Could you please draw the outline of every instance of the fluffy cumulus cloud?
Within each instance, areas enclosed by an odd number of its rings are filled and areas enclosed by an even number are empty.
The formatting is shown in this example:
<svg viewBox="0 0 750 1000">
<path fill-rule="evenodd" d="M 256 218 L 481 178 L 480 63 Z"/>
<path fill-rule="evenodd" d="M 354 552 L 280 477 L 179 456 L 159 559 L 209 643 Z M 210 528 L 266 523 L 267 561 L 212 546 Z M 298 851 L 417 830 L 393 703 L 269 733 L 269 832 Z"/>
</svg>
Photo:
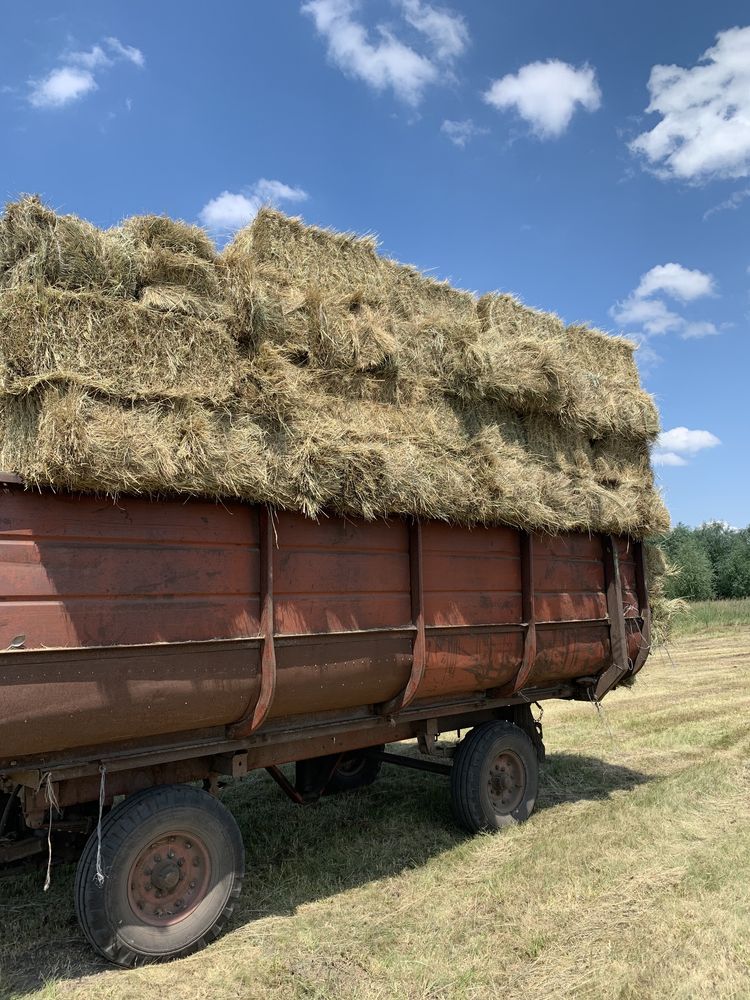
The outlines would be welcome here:
<svg viewBox="0 0 750 1000">
<path fill-rule="evenodd" d="M 711 275 L 696 269 L 689 269 L 677 263 L 672 262 L 652 268 L 642 276 L 636 288 L 623 300 L 613 306 L 610 313 L 617 323 L 626 328 L 636 328 L 648 335 L 658 335 L 676 331 L 685 339 L 702 337 L 718 333 L 716 326 L 712 322 L 690 320 L 665 304 L 664 296 L 682 303 L 689 303 L 700 298 L 716 295 L 716 282 Z"/>
<path fill-rule="evenodd" d="M 277 204 L 283 202 L 301 202 L 308 198 L 307 192 L 300 188 L 290 186 L 278 180 L 262 178 L 244 192 L 231 192 L 226 190 L 206 203 L 199 213 L 199 219 L 206 228 L 219 235 L 230 234 L 251 222 L 263 204 Z"/>
<path fill-rule="evenodd" d="M 692 270 L 673 262 L 653 267 L 643 275 L 634 293 L 636 297 L 643 298 L 662 292 L 685 303 L 700 297 L 715 294 L 715 286 L 713 277 L 696 269 Z"/>
<path fill-rule="evenodd" d="M 446 8 L 439 8 L 420 0 L 395 0 L 395 5 L 405 28 L 411 28 L 420 45 L 410 44 L 398 36 L 392 25 L 378 24 L 372 32 L 358 19 L 359 5 L 355 0 L 307 0 L 301 7 L 302 12 L 312 19 L 317 31 L 326 41 L 329 59 L 347 75 L 361 80 L 378 92 L 391 90 L 397 98 L 414 108 L 420 103 L 427 88 L 439 82 L 449 73 L 454 62 L 465 50 L 469 42 L 468 30 L 462 17 Z"/>
<path fill-rule="evenodd" d="M 479 135 L 486 134 L 487 130 L 479 127 L 470 119 L 462 120 L 458 121 L 445 119 L 441 125 L 441 132 L 453 143 L 460 148 L 464 148 L 470 140 Z"/>
<path fill-rule="evenodd" d="M 750 27 L 734 27 L 716 35 L 716 44 L 702 55 L 695 66 L 688 68 L 672 65 L 657 65 L 652 68 L 648 86 L 651 99 L 646 112 L 659 115 L 661 119 L 650 129 L 637 136 L 629 145 L 632 151 L 643 156 L 647 164 L 664 178 L 673 178 L 690 182 L 704 182 L 713 178 L 738 178 L 750 175 Z"/>
<path fill-rule="evenodd" d="M 515 110 L 531 127 L 540 138 L 554 138 L 560 136 L 568 127 L 576 110 L 580 108 L 590 112 L 596 111 L 601 105 L 601 92 L 597 82 L 595 70 L 588 65 L 578 68 L 559 60 L 549 60 L 545 62 L 535 62 L 524 66 L 515 74 L 509 74 L 493 82 L 483 96 L 486 102 L 499 110 Z"/>
<path fill-rule="evenodd" d="M 111 67 L 119 62 L 128 62 L 140 68 L 145 65 L 145 57 L 139 49 L 123 44 L 118 38 L 108 37 L 88 50 L 65 52 L 60 60 L 61 64 L 41 79 L 29 81 L 28 101 L 33 107 L 41 109 L 59 109 L 75 102 L 98 88 L 96 74 Z"/>
<path fill-rule="evenodd" d="M 655 445 L 652 457 L 654 464 L 668 466 L 683 466 L 700 451 L 713 448 L 721 444 L 720 439 L 712 433 L 706 430 L 692 430 L 681 426 L 661 433 Z"/>
<path fill-rule="evenodd" d="M 89 70 L 72 66 L 66 66 L 54 70 L 41 80 L 32 83 L 29 95 L 29 101 L 34 108 L 60 108 L 79 99 L 97 88 L 97 84 L 93 75 Z"/>
</svg>

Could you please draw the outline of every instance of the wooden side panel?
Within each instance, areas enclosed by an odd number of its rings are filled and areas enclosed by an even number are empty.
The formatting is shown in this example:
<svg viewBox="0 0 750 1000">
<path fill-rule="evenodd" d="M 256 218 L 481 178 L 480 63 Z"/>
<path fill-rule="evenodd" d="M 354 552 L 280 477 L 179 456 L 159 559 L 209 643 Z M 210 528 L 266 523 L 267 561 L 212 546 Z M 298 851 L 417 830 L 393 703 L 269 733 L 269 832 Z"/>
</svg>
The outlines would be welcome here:
<svg viewBox="0 0 750 1000">
<path fill-rule="evenodd" d="M 0 648 L 6 648 L 14 637 L 25 634 L 25 648 L 131 644 L 253 636 L 258 634 L 258 553 L 257 512 L 245 506 L 129 498 L 116 502 L 87 497 L 29 493 L 14 489 L 0 493 Z"/>
<path fill-rule="evenodd" d="M 406 626 L 411 618 L 408 529 L 405 521 L 373 522 L 335 518 L 315 522 L 296 514 L 280 513 L 276 524 L 277 547 L 274 553 L 274 609 L 275 631 L 279 635 L 313 633 L 325 633 Z"/>
<path fill-rule="evenodd" d="M 565 533 L 558 536 L 534 535 L 534 568 L 536 617 L 539 622 L 606 618 L 607 612 L 604 572 L 601 553 L 601 543 L 599 537 L 591 537 L 581 534 Z"/>
<path fill-rule="evenodd" d="M 427 521 L 423 526 L 423 557 L 425 624 L 454 626 L 521 623 L 521 579 L 519 545 L 519 534 L 516 530 L 502 527 L 469 529 Z"/>
</svg>

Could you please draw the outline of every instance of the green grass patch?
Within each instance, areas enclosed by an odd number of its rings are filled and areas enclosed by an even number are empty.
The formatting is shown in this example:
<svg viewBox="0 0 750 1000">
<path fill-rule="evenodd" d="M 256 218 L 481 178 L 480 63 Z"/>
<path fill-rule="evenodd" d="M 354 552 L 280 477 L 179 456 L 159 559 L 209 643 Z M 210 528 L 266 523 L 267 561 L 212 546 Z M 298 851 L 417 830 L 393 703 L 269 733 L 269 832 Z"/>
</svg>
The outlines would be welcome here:
<svg viewBox="0 0 750 1000">
<path fill-rule="evenodd" d="M 736 630 L 750 627 L 750 598 L 733 600 L 690 601 L 687 614 L 676 619 L 675 630 L 678 635 L 690 635 L 698 633 L 713 633 L 729 629 Z"/>
</svg>

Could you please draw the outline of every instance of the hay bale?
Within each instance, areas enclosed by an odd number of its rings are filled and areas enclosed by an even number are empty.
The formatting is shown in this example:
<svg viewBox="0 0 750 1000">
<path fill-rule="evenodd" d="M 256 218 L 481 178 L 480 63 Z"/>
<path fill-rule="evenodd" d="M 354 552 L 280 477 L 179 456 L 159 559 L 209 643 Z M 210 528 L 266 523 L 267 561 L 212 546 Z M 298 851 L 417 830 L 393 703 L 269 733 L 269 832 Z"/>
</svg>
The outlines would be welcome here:
<svg viewBox="0 0 750 1000">
<path fill-rule="evenodd" d="M 471 293 L 454 288 L 448 282 L 431 279 L 414 268 L 377 255 L 377 242 L 373 236 L 359 236 L 306 225 L 299 218 L 290 218 L 272 209 L 262 208 L 250 226 L 235 236 L 234 249 L 251 256 L 258 263 L 285 275 L 289 282 L 302 287 L 313 286 L 324 296 L 360 295 L 378 302 L 398 318 L 450 313 L 454 319 L 474 319 L 477 301 Z"/>
<path fill-rule="evenodd" d="M 71 291 L 96 291 L 101 294 L 126 298 L 135 295 L 138 271 L 136 243 L 125 231 L 116 229 L 104 231 L 72 215 L 60 216 L 44 206 L 37 196 L 28 196 L 15 203 L 8 204 L 0 220 L 0 290 L 32 283 L 38 287 L 51 286 Z"/>
<path fill-rule="evenodd" d="M 3 242 L 5 291 L 0 291 L 0 415 L 3 465 L 35 483 L 95 492 L 177 493 L 265 502 L 317 516 L 327 511 L 369 517 L 414 515 L 467 524 L 504 523 L 535 530 L 613 531 L 642 537 L 664 529 L 666 513 L 653 481 L 647 446 L 658 428 L 652 402 L 639 385 L 630 344 L 525 307 L 509 295 L 474 297 L 377 255 L 375 241 L 317 229 L 266 210 L 219 257 L 201 230 L 156 216 L 125 221 L 117 232 L 128 244 L 138 274 L 127 301 L 106 278 L 102 292 L 84 285 L 99 273 L 69 259 L 60 233 L 90 236 L 85 224 L 66 226 L 36 202 L 19 209 L 27 236 Z M 53 246 L 51 232 L 63 262 L 38 269 L 40 246 Z M 63 286 L 75 269 L 79 283 L 72 292 Z"/>
<path fill-rule="evenodd" d="M 208 262 L 215 262 L 217 258 L 216 247 L 205 231 L 199 227 L 164 216 L 156 215 L 131 216 L 122 223 L 122 230 L 132 237 L 133 241 L 148 248 L 165 250 L 171 252 L 191 255 Z"/>
<path fill-rule="evenodd" d="M 127 400 L 151 397 L 228 400 L 236 389 L 237 344 L 221 324 L 171 312 L 161 312 L 96 292 L 70 292 L 28 285 L 0 293 L 0 390 L 12 394 L 22 394 L 42 382 L 68 382 Z"/>
<path fill-rule="evenodd" d="M 138 295 L 138 300 L 142 306 L 162 312 L 177 313 L 203 320 L 212 320 L 216 322 L 226 322 L 232 319 L 232 308 L 221 299 L 208 299 L 181 285 L 167 284 L 157 284 L 144 287 Z"/>
</svg>

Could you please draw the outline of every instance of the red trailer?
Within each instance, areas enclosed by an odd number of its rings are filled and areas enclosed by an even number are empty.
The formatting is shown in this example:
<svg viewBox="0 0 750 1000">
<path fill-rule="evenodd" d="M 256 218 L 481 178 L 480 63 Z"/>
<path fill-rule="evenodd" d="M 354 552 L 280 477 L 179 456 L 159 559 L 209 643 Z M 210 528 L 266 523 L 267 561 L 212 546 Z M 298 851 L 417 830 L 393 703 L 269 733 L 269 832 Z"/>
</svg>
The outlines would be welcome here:
<svg viewBox="0 0 750 1000">
<path fill-rule="evenodd" d="M 384 761 L 447 773 L 457 819 L 470 830 L 495 829 L 527 818 L 534 806 L 542 735 L 529 706 L 545 698 L 598 699 L 642 667 L 649 650 L 650 620 L 642 544 L 623 537 L 578 534 L 540 535 L 505 527 L 462 527 L 403 519 L 369 522 L 333 516 L 314 523 L 301 515 L 237 502 L 218 504 L 192 499 L 111 499 L 27 490 L 15 476 L 4 475 L 0 511 L 0 840 L 0 864 L 11 864 L 47 848 L 46 830 L 55 838 L 89 835 L 78 864 L 75 905 L 84 933 L 96 949 L 117 964 L 130 965 L 196 951 L 219 932 L 239 893 L 244 872 L 242 841 L 236 823 L 217 798 L 218 778 L 264 767 L 296 802 L 372 782 Z M 436 752 L 439 733 L 468 730 L 450 759 Z M 385 753 L 385 744 L 417 738 L 421 756 Z M 295 761 L 294 781 L 279 767 Z"/>
</svg>

